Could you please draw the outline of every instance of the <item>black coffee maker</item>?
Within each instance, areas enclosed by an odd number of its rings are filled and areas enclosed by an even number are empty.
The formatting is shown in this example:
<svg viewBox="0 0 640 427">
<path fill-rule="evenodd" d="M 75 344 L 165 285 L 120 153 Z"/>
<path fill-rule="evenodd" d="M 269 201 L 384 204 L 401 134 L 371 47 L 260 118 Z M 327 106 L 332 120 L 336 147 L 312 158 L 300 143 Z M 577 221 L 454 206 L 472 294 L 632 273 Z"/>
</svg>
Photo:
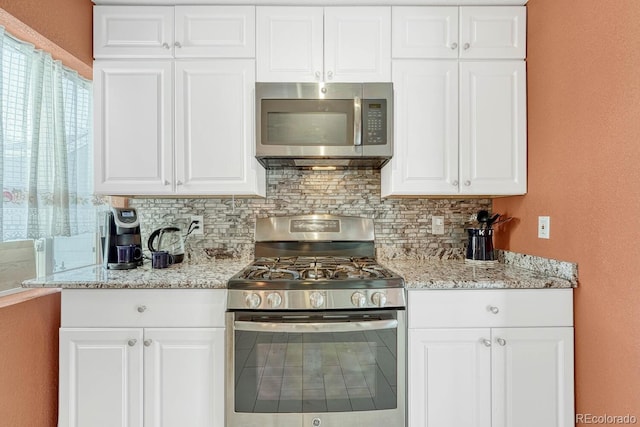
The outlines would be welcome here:
<svg viewBox="0 0 640 427">
<path fill-rule="evenodd" d="M 118 208 L 112 207 L 107 213 L 105 219 L 105 226 L 103 240 L 103 266 L 108 269 L 122 270 L 135 268 L 143 264 L 140 226 L 137 213 L 134 208 Z"/>
</svg>

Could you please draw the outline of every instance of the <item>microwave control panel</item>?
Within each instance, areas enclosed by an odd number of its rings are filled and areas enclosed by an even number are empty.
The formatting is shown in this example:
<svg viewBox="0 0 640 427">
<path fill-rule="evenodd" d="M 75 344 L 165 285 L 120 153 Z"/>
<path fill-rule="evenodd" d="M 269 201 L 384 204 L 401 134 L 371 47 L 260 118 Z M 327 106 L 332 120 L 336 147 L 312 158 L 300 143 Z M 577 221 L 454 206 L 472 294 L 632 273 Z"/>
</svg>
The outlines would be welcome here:
<svg viewBox="0 0 640 427">
<path fill-rule="evenodd" d="M 383 145 L 387 143 L 387 100 L 383 99 L 367 99 L 363 101 L 362 113 L 363 115 L 363 120 L 362 145 Z"/>
</svg>

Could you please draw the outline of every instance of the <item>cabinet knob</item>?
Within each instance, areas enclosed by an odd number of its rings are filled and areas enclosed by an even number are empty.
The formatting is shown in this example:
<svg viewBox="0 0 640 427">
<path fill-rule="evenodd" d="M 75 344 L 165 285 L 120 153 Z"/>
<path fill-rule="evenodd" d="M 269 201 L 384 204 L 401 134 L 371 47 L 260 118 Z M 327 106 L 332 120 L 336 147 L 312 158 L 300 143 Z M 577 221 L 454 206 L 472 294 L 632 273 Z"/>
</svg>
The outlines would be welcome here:
<svg viewBox="0 0 640 427">
<path fill-rule="evenodd" d="M 179 180 L 176 182 L 176 185 L 180 186 L 183 185 L 183 182 Z"/>
<path fill-rule="evenodd" d="M 176 41 L 174 44 L 175 47 L 177 48 L 181 48 L 182 46 L 180 42 Z"/>
<path fill-rule="evenodd" d="M 491 341 L 485 338 L 483 338 L 482 340 L 481 338 L 481 343 L 486 347 L 491 347 Z"/>
<path fill-rule="evenodd" d="M 165 43 L 162 44 L 162 46 L 163 48 L 169 50 L 167 49 L 171 49 L 170 48 L 169 44 L 165 42 Z"/>
<path fill-rule="evenodd" d="M 466 43 L 463 45 L 463 49 L 465 50 L 468 50 L 470 47 L 470 43 Z"/>
<path fill-rule="evenodd" d="M 455 42 L 451 44 L 451 50 L 456 50 L 458 48 L 458 44 Z"/>
<path fill-rule="evenodd" d="M 496 340 L 499 345 L 501 346 L 505 346 L 506 344 L 506 340 L 502 338 L 497 338 Z"/>
<path fill-rule="evenodd" d="M 170 182 L 167 180 L 165 180 L 163 184 L 166 186 L 170 185 Z"/>
<path fill-rule="evenodd" d="M 471 185 L 471 181 L 470 180 L 466 180 L 464 183 L 465 186 L 469 186 Z"/>
<path fill-rule="evenodd" d="M 320 71 L 316 71 L 314 74 L 316 79 L 319 80 L 320 80 L 322 75 Z"/>
<path fill-rule="evenodd" d="M 128 346 L 132 347 L 136 345 L 137 341 L 136 339 L 130 339 L 130 341 L 129 339 L 127 343 L 128 345 Z"/>
<path fill-rule="evenodd" d="M 452 182 L 452 185 L 455 187 L 457 187 L 459 184 L 458 180 L 456 180 Z"/>
<path fill-rule="evenodd" d="M 330 80 L 332 80 L 334 75 L 333 71 L 328 71 L 327 74 L 327 78 Z"/>
<path fill-rule="evenodd" d="M 499 308 L 495 306 L 489 306 L 488 305 L 487 310 L 493 314 L 498 314 L 499 312 Z"/>
<path fill-rule="evenodd" d="M 144 305 L 141 305 L 137 307 L 137 311 L 140 313 L 142 313 L 146 311 L 147 309 L 148 308 Z"/>
<path fill-rule="evenodd" d="M 151 345 L 153 341 L 150 339 L 146 339 L 148 340 L 144 340 L 144 346 L 149 347 Z"/>
</svg>

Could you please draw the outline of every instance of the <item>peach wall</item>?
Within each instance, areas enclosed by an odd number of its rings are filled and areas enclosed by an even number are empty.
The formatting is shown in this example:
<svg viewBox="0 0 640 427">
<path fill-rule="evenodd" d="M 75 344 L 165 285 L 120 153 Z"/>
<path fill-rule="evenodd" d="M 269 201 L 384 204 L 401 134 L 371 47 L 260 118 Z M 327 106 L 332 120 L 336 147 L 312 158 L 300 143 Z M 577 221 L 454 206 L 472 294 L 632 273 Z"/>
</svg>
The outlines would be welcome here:
<svg viewBox="0 0 640 427">
<path fill-rule="evenodd" d="M 54 427 L 57 423 L 58 355 L 58 330 L 60 323 L 60 292 L 48 295 L 0 308 L 0 425 L 15 427 Z"/>
<path fill-rule="evenodd" d="M 92 56 L 92 9 L 93 3 L 89 0 L 0 0 L 0 8 L 29 27 L 26 34 L 14 34 L 24 40 L 27 40 L 44 50 L 49 51 L 56 59 L 60 59 L 65 65 L 77 70 L 85 77 L 91 78 Z M 54 51 L 56 46 L 66 52 Z M 6 26 L 4 19 L 0 23 Z"/>
<path fill-rule="evenodd" d="M 576 369 L 576 413 L 606 414 L 633 414 L 640 419 L 640 285 L 638 278 L 640 255 L 640 5 L 637 0 L 530 0 L 528 4 L 528 195 L 494 200 L 494 210 L 520 219 L 505 232 L 509 236 L 496 239 L 496 247 L 539 256 L 577 262 L 579 273 L 579 287 L 575 292 Z M 538 215 L 549 215 L 551 219 L 551 240 L 537 239 L 537 219 Z"/>
</svg>

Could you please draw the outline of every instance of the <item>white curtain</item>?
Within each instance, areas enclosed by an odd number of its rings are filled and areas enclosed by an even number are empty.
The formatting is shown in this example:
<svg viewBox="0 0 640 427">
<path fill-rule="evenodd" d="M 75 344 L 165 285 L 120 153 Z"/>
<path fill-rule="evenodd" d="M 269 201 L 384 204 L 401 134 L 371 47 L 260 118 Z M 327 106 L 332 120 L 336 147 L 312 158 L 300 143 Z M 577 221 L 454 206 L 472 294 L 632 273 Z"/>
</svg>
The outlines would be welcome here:
<svg viewBox="0 0 640 427">
<path fill-rule="evenodd" d="M 50 55 L 12 37 L 0 26 L 0 80 L 2 91 L 0 103 L 0 154 L 0 186 L 3 190 L 3 196 L 0 200 L 0 241 L 17 239 L 75 235 L 86 232 L 96 232 L 95 207 L 103 201 L 92 195 L 93 168 L 92 164 L 91 83 L 53 59 Z"/>
</svg>

